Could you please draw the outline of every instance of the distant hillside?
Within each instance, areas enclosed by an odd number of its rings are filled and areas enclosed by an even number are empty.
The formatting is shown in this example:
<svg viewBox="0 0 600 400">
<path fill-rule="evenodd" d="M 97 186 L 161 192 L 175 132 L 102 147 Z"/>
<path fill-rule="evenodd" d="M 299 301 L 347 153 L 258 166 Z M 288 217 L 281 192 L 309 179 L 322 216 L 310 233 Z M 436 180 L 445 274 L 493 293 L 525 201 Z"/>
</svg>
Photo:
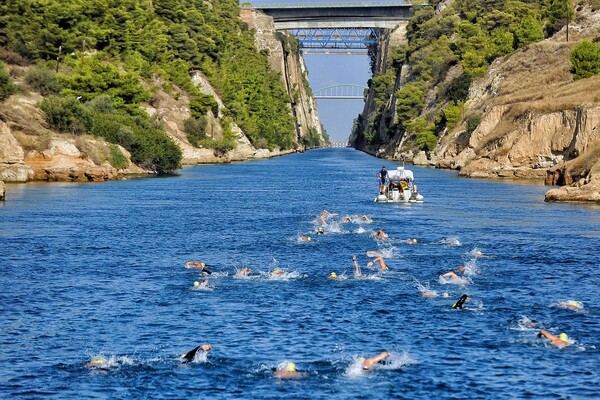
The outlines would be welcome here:
<svg viewBox="0 0 600 400">
<path fill-rule="evenodd" d="M 600 76 L 578 76 L 573 72 L 572 55 L 578 45 L 586 48 L 586 67 L 595 72 L 592 60 L 600 51 L 597 42 L 600 36 L 600 2 L 583 0 L 573 6 L 566 0 L 524 2 L 516 0 L 434 1 L 430 7 L 418 7 L 407 28 L 407 41 L 390 49 L 387 63 L 375 71 L 370 94 L 375 100 L 358 119 L 353 137 L 356 146 L 377 155 L 429 165 L 460 169 L 463 176 L 540 179 L 552 184 L 577 182 L 581 185 L 591 182 L 590 171 L 594 158 L 599 160 L 600 120 Z M 570 161 L 590 152 L 585 161 L 574 164 Z M 590 43 L 587 48 L 580 43 L 586 37 Z M 568 22 L 569 42 L 565 42 Z"/>
<path fill-rule="evenodd" d="M 292 99 L 279 74 L 269 63 L 269 52 L 257 50 L 253 31 L 239 18 L 238 0 L 201 1 L 197 0 L 85 0 L 32 0 L 0 3 L 0 47 L 1 73 L 10 72 L 5 84 L 17 89 L 0 98 L 0 123 L 18 131 L 17 140 L 26 153 L 30 150 L 47 151 L 50 142 L 46 137 L 56 131 L 76 136 L 81 143 L 89 135 L 103 139 L 128 151 L 133 162 L 148 171 L 166 173 L 179 169 L 182 158 L 182 145 L 189 148 L 214 149 L 218 157 L 234 150 L 239 144 L 266 149 L 294 149 L 299 143 L 291 107 Z M 101 163 L 105 160 L 118 169 L 126 165 L 114 148 L 96 160 Z M 178 115 L 172 122 L 163 118 L 166 113 Z M 37 122 L 28 128 L 22 126 L 28 118 Z M 29 106 L 34 103 L 44 112 L 39 114 Z M 185 133 L 183 137 L 173 136 L 172 131 Z M 319 135 L 311 145 L 319 145 Z"/>
</svg>

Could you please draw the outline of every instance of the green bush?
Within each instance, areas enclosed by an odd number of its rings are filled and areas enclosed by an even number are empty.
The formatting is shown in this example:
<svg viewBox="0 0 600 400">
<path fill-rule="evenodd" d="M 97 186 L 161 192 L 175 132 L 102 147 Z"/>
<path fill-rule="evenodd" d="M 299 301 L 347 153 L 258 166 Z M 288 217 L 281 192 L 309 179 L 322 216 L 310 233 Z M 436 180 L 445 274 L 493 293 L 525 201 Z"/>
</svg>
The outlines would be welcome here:
<svg viewBox="0 0 600 400">
<path fill-rule="evenodd" d="M 113 144 L 109 144 L 110 154 L 110 163 L 114 168 L 119 169 L 125 168 L 129 165 L 129 161 L 123 154 L 117 145 Z"/>
<path fill-rule="evenodd" d="M 465 101 L 468 97 L 470 87 L 472 83 L 472 78 L 468 73 L 463 73 L 453 80 L 443 92 L 443 95 L 447 100 L 457 102 L 461 102 Z"/>
<path fill-rule="evenodd" d="M 481 116 L 477 115 L 472 115 L 474 116 L 469 116 L 466 121 L 466 129 L 467 133 L 471 134 L 479 125 L 481 121 Z"/>
<path fill-rule="evenodd" d="M 41 95 L 45 96 L 57 94 L 61 91 L 62 87 L 56 76 L 56 73 L 51 69 L 41 64 L 30 67 L 25 77 L 25 81 L 33 90 L 38 91 Z"/>
<path fill-rule="evenodd" d="M 407 84 L 400 88 L 396 93 L 397 100 L 396 109 L 401 124 L 406 128 L 412 119 L 418 116 L 424 104 L 424 92 L 414 84 Z"/>
<path fill-rule="evenodd" d="M 575 79 L 587 78 L 596 75 L 600 74 L 600 47 L 588 39 L 585 39 L 575 46 L 571 53 L 571 71 Z"/>
<path fill-rule="evenodd" d="M 45 118 L 50 127 L 61 132 L 66 132 L 76 134 L 81 134 L 90 130 L 93 124 L 91 111 L 82 105 L 79 100 L 72 96 L 60 97 L 62 96 L 50 96 L 38 103 L 38 107 L 45 113 Z"/>
<path fill-rule="evenodd" d="M 12 81 L 11 77 L 5 70 L 4 64 L 0 63 L 0 101 L 1 101 L 7 98 L 11 95 L 15 93 L 17 88 Z"/>
<path fill-rule="evenodd" d="M 218 116 L 218 105 L 216 101 L 212 95 L 200 93 L 199 95 L 190 100 L 189 104 L 192 117 L 197 118 L 201 118 L 205 117 L 209 110 L 212 112 L 213 116 Z"/>
<path fill-rule="evenodd" d="M 451 132 L 461 120 L 464 113 L 465 108 L 463 103 L 459 102 L 450 102 L 442 111 L 443 118 L 445 122 L 445 125 L 448 131 Z"/>
<path fill-rule="evenodd" d="M 206 128 L 207 122 L 206 118 L 202 115 L 196 118 L 190 117 L 184 121 L 184 132 L 186 133 L 188 140 L 193 146 L 198 147 L 201 141 L 206 140 Z"/>
</svg>

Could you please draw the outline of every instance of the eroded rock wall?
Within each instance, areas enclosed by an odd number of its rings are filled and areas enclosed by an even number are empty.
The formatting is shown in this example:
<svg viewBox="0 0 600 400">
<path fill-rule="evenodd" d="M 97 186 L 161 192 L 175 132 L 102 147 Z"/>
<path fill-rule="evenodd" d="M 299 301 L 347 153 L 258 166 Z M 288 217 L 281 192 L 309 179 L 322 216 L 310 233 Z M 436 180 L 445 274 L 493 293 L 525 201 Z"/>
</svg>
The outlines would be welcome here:
<svg viewBox="0 0 600 400">
<path fill-rule="evenodd" d="M 242 10 L 241 15 L 243 21 L 247 23 L 250 28 L 255 30 L 256 45 L 259 50 L 268 50 L 270 64 L 274 70 L 280 73 L 283 82 L 290 96 L 293 100 L 291 111 L 296 119 L 296 126 L 299 142 L 311 132 L 316 133 L 324 144 L 322 128 L 315 99 L 309 91 L 307 76 L 308 72 L 302 55 L 298 52 L 286 45 L 287 33 L 276 31 L 272 18 L 261 12 L 250 10 Z"/>
</svg>

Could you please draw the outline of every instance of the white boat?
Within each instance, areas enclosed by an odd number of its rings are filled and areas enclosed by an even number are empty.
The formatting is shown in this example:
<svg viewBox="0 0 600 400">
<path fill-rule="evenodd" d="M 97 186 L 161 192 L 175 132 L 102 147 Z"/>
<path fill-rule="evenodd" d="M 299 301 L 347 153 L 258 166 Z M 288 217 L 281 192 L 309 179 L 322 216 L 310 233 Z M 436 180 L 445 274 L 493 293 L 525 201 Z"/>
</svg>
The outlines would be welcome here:
<svg viewBox="0 0 600 400">
<path fill-rule="evenodd" d="M 417 187 L 414 183 L 414 179 L 413 172 L 402 167 L 397 167 L 397 170 L 388 171 L 388 180 L 384 188 L 384 191 L 376 196 L 374 202 L 401 203 L 420 203 L 424 202 L 424 197 L 418 193 Z"/>
</svg>

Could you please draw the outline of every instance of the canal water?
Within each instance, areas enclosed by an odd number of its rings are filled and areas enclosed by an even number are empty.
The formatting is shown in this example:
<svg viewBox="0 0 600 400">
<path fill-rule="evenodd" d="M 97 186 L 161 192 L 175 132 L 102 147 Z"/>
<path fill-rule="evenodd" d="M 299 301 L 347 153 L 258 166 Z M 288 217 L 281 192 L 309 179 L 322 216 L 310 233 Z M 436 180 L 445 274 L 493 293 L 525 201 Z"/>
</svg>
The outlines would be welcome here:
<svg viewBox="0 0 600 400">
<path fill-rule="evenodd" d="M 372 202 L 377 190 L 376 172 L 383 165 L 394 170 L 398 163 L 379 160 L 352 149 L 321 149 L 274 159 L 234 164 L 184 168 L 180 176 L 89 184 L 32 184 L 8 186 L 6 201 L 0 208 L 0 398 L 262 398 L 312 399 L 353 398 L 598 398 L 600 394 L 600 296 L 600 207 L 543 203 L 546 186 L 456 178 L 456 172 L 412 167 L 424 204 L 381 204 Z M 560 350 L 537 336 L 539 329 L 568 334 L 571 345 Z M 289 360 L 307 374 L 301 379 L 287 380 L 274 377 L 273 371 Z M 197 270 L 183 268 L 190 259 L 206 263 L 211 272 L 208 288 L 194 288 L 194 282 L 204 279 Z M 361 371 L 359 357 L 370 357 L 385 350 L 392 354 L 385 363 L 370 371 Z M 210 343 L 214 350 L 190 363 L 181 364 L 180 355 L 203 343 Z M 367 268 L 367 251 L 381 251 L 391 271 L 383 272 Z M 458 281 L 447 282 L 438 276 L 465 265 Z M 453 303 L 465 292 L 471 299 L 462 311 L 452 309 Z M 356 255 L 365 277 L 353 277 L 352 255 Z M 232 275 L 244 266 L 252 268 L 251 276 L 241 280 Z M 84 364 L 103 356 L 105 369 L 87 368 Z M 381 228 L 390 236 L 388 241 L 377 241 L 371 234 Z M 336 214 L 322 223 L 317 217 L 325 209 Z M 579 302 L 576 311 L 563 306 L 571 299 Z M 283 276 L 268 275 L 275 267 L 285 271 Z M 329 272 L 336 272 L 341 280 L 327 280 Z M 371 224 L 353 217 L 371 216 Z M 300 239 L 300 235 L 312 236 L 310 243 Z M 321 226 L 327 235 L 313 234 Z M 422 297 L 428 289 L 434 297 Z"/>
</svg>

